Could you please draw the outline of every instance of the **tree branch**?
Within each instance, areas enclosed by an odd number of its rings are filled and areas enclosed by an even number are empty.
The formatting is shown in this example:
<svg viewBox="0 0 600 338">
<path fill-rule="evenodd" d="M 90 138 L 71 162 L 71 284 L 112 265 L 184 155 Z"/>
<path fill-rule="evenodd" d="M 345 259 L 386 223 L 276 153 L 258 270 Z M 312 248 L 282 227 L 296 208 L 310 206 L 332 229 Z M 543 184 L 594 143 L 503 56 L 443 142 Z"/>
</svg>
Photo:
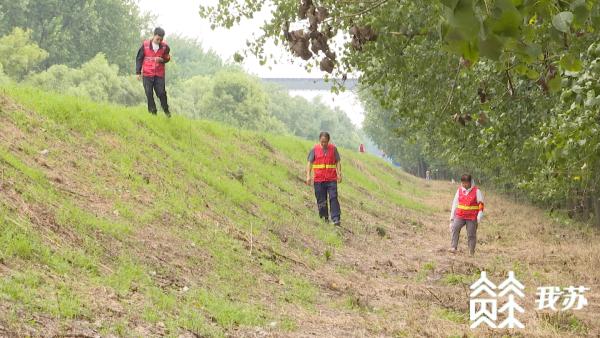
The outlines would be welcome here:
<svg viewBox="0 0 600 338">
<path fill-rule="evenodd" d="M 448 100 L 446 104 L 443 108 L 442 111 L 442 115 L 451 104 L 453 100 L 455 89 L 457 85 L 458 81 L 458 77 L 460 73 L 461 65 L 460 60 L 459 62 L 454 80 L 454 82 Z"/>
<path fill-rule="evenodd" d="M 330 17 L 329 19 L 325 20 L 325 22 L 333 21 L 336 19 L 352 17 L 354 17 L 362 15 L 372 11 L 385 4 L 390 0 L 382 0 L 380 1 L 375 3 L 371 6 L 364 9 L 358 12 L 351 14 L 342 15 L 334 17 Z"/>
</svg>

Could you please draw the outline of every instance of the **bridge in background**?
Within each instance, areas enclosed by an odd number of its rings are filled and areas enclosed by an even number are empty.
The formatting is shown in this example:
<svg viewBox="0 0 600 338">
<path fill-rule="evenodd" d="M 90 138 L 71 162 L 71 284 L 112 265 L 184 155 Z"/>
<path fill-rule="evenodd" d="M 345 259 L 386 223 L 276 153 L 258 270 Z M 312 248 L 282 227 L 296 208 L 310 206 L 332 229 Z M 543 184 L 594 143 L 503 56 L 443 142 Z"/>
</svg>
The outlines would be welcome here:
<svg viewBox="0 0 600 338">
<path fill-rule="evenodd" d="M 334 83 L 332 79 L 328 82 L 321 78 L 262 78 L 261 80 L 266 83 L 270 83 L 277 84 L 290 90 L 314 90 L 329 91 Z M 355 90 L 358 84 L 358 79 L 347 79 L 344 83 L 347 90 Z"/>
</svg>

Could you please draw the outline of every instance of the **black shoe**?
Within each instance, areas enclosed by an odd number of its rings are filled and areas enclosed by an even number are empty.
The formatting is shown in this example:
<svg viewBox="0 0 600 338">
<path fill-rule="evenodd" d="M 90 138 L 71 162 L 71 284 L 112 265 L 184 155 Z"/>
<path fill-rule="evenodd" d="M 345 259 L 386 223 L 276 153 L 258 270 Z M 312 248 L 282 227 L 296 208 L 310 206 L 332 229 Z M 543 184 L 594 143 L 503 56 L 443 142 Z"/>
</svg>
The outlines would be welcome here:
<svg viewBox="0 0 600 338">
<path fill-rule="evenodd" d="M 166 118 L 171 118 L 171 113 L 167 111 L 166 113 L 165 111 L 165 115 L 168 117 Z"/>
<path fill-rule="evenodd" d="M 336 226 L 340 226 L 341 225 L 341 221 L 335 221 L 332 223 Z"/>
</svg>

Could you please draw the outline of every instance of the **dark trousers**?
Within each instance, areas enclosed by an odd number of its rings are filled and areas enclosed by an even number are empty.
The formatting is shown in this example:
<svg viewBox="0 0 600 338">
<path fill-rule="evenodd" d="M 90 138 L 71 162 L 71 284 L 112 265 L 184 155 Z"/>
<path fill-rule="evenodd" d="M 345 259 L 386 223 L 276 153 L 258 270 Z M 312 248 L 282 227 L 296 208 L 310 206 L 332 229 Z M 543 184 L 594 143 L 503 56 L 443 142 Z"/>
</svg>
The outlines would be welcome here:
<svg viewBox="0 0 600 338">
<path fill-rule="evenodd" d="M 329 220 L 329 212 L 330 210 L 331 215 L 331 220 L 335 223 L 339 223 L 341 214 L 340 205 L 338 200 L 337 183 L 336 181 L 331 181 L 327 182 L 315 182 L 314 185 L 316 199 L 320 217 L 325 220 Z M 329 211 L 328 208 L 328 197 L 329 199 Z"/>
<path fill-rule="evenodd" d="M 148 111 L 153 114 L 157 114 L 157 109 L 154 98 L 154 94 L 155 92 L 160 101 L 163 110 L 165 114 L 170 115 L 169 107 L 167 100 L 167 94 L 165 84 L 165 78 L 156 76 L 154 77 L 143 77 L 143 84 L 145 92 L 147 99 L 148 107 Z"/>
</svg>

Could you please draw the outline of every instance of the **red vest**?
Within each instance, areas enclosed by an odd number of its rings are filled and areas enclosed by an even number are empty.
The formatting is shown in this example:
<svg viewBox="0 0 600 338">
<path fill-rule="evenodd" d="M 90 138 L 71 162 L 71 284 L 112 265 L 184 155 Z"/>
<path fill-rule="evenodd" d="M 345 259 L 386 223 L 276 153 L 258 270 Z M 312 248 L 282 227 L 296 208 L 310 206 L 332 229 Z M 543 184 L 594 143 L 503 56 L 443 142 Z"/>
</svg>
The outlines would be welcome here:
<svg viewBox="0 0 600 338">
<path fill-rule="evenodd" d="M 152 49 L 152 44 L 151 40 L 145 40 L 143 44 L 144 50 L 144 59 L 142 68 L 142 72 L 144 77 L 165 77 L 165 64 L 157 61 L 158 58 L 163 58 L 166 62 L 170 59 L 169 55 L 165 53 L 167 45 L 165 42 L 161 42 L 160 47 L 156 52 Z"/>
<path fill-rule="evenodd" d="M 337 181 L 336 159 L 335 154 L 335 146 L 332 144 L 328 144 L 327 151 L 326 155 L 321 145 L 317 144 L 314 148 L 314 161 L 312 167 L 314 171 L 314 182 L 324 182 Z"/>
<path fill-rule="evenodd" d="M 473 186 L 469 193 L 465 195 L 460 187 L 458 190 L 459 197 L 458 200 L 458 205 L 455 213 L 457 217 L 467 220 L 476 220 L 478 212 L 483 209 L 483 203 L 477 203 L 477 192 L 478 188 L 477 186 Z"/>
</svg>

